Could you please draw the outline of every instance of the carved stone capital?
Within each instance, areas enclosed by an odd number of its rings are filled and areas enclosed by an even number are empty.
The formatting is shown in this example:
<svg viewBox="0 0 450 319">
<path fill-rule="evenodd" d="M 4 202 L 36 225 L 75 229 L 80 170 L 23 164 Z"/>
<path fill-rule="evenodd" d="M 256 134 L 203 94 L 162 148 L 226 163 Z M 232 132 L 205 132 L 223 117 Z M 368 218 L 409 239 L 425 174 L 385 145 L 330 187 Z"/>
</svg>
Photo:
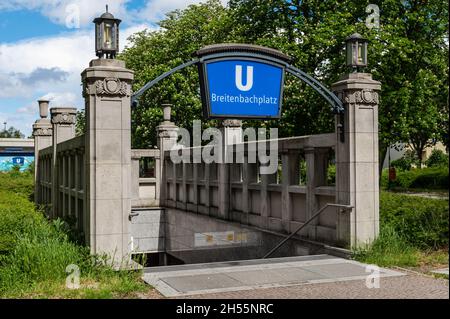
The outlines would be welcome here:
<svg viewBox="0 0 450 319">
<path fill-rule="evenodd" d="M 51 122 L 54 124 L 75 124 L 76 122 L 76 116 L 75 114 L 65 113 L 57 113 L 59 114 L 52 115 Z"/>
<path fill-rule="evenodd" d="M 33 136 L 52 136 L 53 133 L 52 128 L 35 128 L 33 131 Z"/>
<path fill-rule="evenodd" d="M 171 130 L 160 130 L 158 133 L 158 137 L 163 138 L 175 138 L 177 135 L 177 130 L 175 129 Z"/>
<path fill-rule="evenodd" d="M 359 104 L 379 104 L 379 96 L 378 92 L 371 90 L 365 89 L 361 89 L 363 90 L 352 90 L 344 92 L 338 92 L 338 98 L 340 98 L 344 103 Z"/>
<path fill-rule="evenodd" d="M 237 119 L 226 119 L 222 121 L 221 126 L 224 127 L 242 127 L 242 121 Z"/>
<path fill-rule="evenodd" d="M 107 95 L 124 97 L 125 96 L 131 96 L 131 86 L 129 83 L 119 80 L 121 79 L 111 77 L 101 80 L 97 80 L 90 84 L 85 84 L 85 94 L 90 95 L 94 95 L 105 96 Z"/>
</svg>

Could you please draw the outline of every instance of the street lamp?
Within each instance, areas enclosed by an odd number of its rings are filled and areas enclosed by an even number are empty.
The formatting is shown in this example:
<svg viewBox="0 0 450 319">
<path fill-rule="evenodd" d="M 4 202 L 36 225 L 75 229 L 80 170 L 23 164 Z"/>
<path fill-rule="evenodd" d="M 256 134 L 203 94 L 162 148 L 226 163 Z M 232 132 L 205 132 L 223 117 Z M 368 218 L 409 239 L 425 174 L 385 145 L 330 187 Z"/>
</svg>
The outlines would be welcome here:
<svg viewBox="0 0 450 319">
<path fill-rule="evenodd" d="M 119 50 L 119 25 L 122 21 L 120 19 L 116 19 L 112 14 L 108 12 L 108 6 L 106 6 L 106 12 L 99 17 L 94 19 L 95 29 L 96 55 L 101 59 L 105 54 L 107 58 L 113 59 L 116 55 Z"/>
<path fill-rule="evenodd" d="M 355 73 L 359 68 L 367 66 L 367 48 L 368 40 L 364 38 L 358 33 L 354 33 L 346 39 L 346 52 L 347 66 L 351 67 Z"/>
</svg>

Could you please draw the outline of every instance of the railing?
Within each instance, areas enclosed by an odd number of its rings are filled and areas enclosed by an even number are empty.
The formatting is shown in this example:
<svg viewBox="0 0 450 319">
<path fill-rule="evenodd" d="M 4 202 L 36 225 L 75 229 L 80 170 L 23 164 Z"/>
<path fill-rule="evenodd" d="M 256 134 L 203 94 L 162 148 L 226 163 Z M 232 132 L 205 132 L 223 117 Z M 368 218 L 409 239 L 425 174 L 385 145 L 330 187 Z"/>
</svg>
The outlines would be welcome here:
<svg viewBox="0 0 450 319">
<path fill-rule="evenodd" d="M 140 150 L 136 149 L 131 151 L 132 157 L 132 207 L 136 208 L 141 207 L 155 207 L 159 206 L 160 192 L 160 175 L 161 171 L 160 166 L 160 150 L 156 149 Z"/>
<path fill-rule="evenodd" d="M 58 177 L 57 175 L 58 195 L 56 205 L 57 216 L 66 219 L 70 219 L 75 222 L 77 229 L 81 230 L 86 229 L 87 225 L 85 225 L 87 218 L 85 215 L 85 191 L 86 187 L 85 174 L 85 138 L 84 135 L 62 142 L 57 145 L 57 165 Z"/>
<path fill-rule="evenodd" d="M 328 203 L 335 202 L 335 186 L 328 183 L 327 174 L 336 141 L 336 135 L 334 133 L 283 139 L 278 139 L 279 163 L 277 173 L 269 175 L 260 175 L 258 163 L 249 163 L 248 150 L 250 143 L 243 143 L 244 155 L 244 163 L 220 164 L 192 163 L 193 152 L 190 152 L 190 163 L 172 163 L 169 152 L 164 153 L 161 199 L 166 207 L 179 209 L 220 218 L 279 232 L 291 233 L 309 219 L 318 208 Z M 332 242 L 336 240 L 337 211 L 331 207 L 327 207 L 327 212 L 312 222 L 307 236 L 313 239 L 319 239 Z"/>
<path fill-rule="evenodd" d="M 339 204 L 328 203 L 324 206 L 303 224 L 301 225 L 294 231 L 288 236 L 284 239 L 266 254 L 262 257 L 264 259 L 269 257 L 289 240 L 294 236 L 297 234 L 319 216 L 326 208 L 330 207 L 334 207 L 343 208 L 344 211 L 348 211 L 352 209 L 353 208 L 352 206 Z"/>
<path fill-rule="evenodd" d="M 38 192 L 37 199 L 37 204 L 47 208 L 51 205 L 52 199 L 52 166 L 53 150 L 51 146 L 40 151 L 35 155 L 39 157 L 38 166 L 37 182 L 38 186 L 35 190 Z"/>
<path fill-rule="evenodd" d="M 85 191 L 86 187 L 85 172 L 85 151 L 84 147 L 85 139 L 84 135 L 59 143 L 56 148 L 56 170 L 53 169 L 53 146 L 44 149 L 39 151 L 39 164 L 37 178 L 38 187 L 37 204 L 42 205 L 48 213 L 52 212 L 52 218 L 62 218 L 66 220 L 72 220 L 74 226 L 82 233 L 86 228 L 87 217 L 85 215 Z M 52 187 L 55 180 L 57 187 Z M 52 196 L 54 191 L 57 196 Z M 57 176 L 52 176 L 55 172 Z"/>
</svg>

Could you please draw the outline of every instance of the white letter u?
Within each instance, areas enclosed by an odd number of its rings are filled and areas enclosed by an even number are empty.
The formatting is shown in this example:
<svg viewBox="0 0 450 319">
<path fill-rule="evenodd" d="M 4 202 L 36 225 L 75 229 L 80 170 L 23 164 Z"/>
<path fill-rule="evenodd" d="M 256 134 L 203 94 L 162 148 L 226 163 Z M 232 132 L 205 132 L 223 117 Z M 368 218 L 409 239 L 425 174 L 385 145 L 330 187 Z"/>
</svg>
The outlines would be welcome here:
<svg viewBox="0 0 450 319">
<path fill-rule="evenodd" d="M 235 79 L 236 87 L 241 91 L 248 91 L 252 89 L 253 83 L 253 66 L 247 66 L 247 80 L 246 85 L 242 85 L 242 66 L 240 65 L 236 65 L 236 70 Z"/>
</svg>

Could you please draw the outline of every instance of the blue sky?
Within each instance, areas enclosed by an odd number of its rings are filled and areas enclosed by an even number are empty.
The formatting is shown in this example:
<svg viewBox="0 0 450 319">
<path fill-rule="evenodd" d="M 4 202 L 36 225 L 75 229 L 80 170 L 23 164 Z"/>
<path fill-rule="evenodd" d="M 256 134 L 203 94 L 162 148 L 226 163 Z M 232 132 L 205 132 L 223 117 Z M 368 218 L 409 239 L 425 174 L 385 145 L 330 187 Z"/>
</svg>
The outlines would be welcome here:
<svg viewBox="0 0 450 319">
<path fill-rule="evenodd" d="M 81 93 L 80 74 L 88 65 L 89 61 L 95 58 L 92 19 L 105 11 L 105 5 L 109 4 L 109 11 L 122 20 L 121 29 L 121 47 L 125 47 L 128 36 L 144 29 L 157 29 L 156 22 L 163 18 L 164 14 L 175 9 L 182 9 L 193 3 L 202 2 L 200 0 L 44 0 L 0 0 L 0 126 L 2 130 L 4 122 L 19 129 L 28 137 L 31 133 L 31 126 L 38 117 L 37 99 L 50 98 L 50 106 L 71 106 L 82 108 L 83 104 Z"/>
</svg>

